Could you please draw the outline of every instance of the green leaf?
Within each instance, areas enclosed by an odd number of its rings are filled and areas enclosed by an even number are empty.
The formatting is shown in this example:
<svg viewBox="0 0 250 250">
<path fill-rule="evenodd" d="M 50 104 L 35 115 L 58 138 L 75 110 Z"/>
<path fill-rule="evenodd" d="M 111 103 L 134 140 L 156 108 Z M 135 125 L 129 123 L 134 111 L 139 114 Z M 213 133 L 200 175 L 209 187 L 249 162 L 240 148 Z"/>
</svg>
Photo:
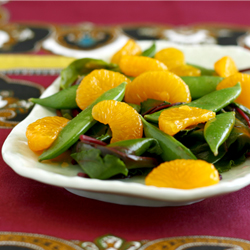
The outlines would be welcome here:
<svg viewBox="0 0 250 250">
<path fill-rule="evenodd" d="M 137 156 L 139 156 L 146 152 L 153 153 L 159 155 L 162 153 L 162 150 L 157 140 L 153 138 L 141 138 L 137 139 L 133 139 L 120 141 L 113 143 L 110 144 L 106 147 L 113 148 L 127 154 L 133 154 Z"/>
<path fill-rule="evenodd" d="M 149 48 L 144 51 L 143 52 L 141 55 L 141 56 L 150 57 L 154 57 L 156 50 L 156 46 L 154 41 L 153 43 Z"/>
<path fill-rule="evenodd" d="M 96 69 L 108 69 L 112 70 L 117 71 L 118 67 L 116 64 L 108 63 L 104 61 L 99 59 L 87 58 L 81 58 L 83 59 L 78 59 L 74 61 L 67 67 L 61 71 L 61 81 L 60 85 L 62 89 L 69 88 L 67 87 L 71 86 L 78 77 L 79 76 L 85 75 Z"/>
<path fill-rule="evenodd" d="M 141 109 L 140 113 L 143 114 L 150 110 L 151 109 L 156 107 L 161 104 L 169 104 L 171 103 L 159 100 L 152 99 L 148 99 L 145 101 L 141 102 Z"/>
<path fill-rule="evenodd" d="M 130 103 L 126 103 L 133 108 L 139 113 L 140 113 L 141 107 L 141 106 L 136 104 Z"/>
<path fill-rule="evenodd" d="M 103 157 L 101 157 L 101 152 L 99 149 L 91 148 L 92 149 L 82 151 L 71 155 L 78 163 L 83 170 L 89 177 L 102 180 L 111 178 L 113 176 L 120 174 L 127 176 L 128 172 L 128 170 L 125 165 L 124 162 L 117 157 L 113 155 L 106 155 Z"/>
<path fill-rule="evenodd" d="M 109 154 L 117 157 L 123 161 L 127 168 L 127 169 L 142 168 L 153 168 L 159 165 L 159 162 L 157 158 L 151 157 L 138 156 L 134 154 L 133 155 L 131 151 L 122 151 L 125 149 L 121 147 L 114 147 L 103 146 L 98 144 L 92 143 L 88 143 L 80 141 L 81 142 L 78 142 L 75 148 L 76 152 L 79 152 L 88 150 L 92 148 L 93 148 L 97 149 L 101 151 L 101 155 L 104 156 Z"/>
<path fill-rule="evenodd" d="M 204 76 L 202 75 L 207 76 L 212 76 L 214 75 L 215 77 L 216 73 L 214 69 L 208 69 L 201 66 L 188 63 L 187 64 L 191 66 L 192 66 L 201 70 L 201 75 Z"/>
</svg>

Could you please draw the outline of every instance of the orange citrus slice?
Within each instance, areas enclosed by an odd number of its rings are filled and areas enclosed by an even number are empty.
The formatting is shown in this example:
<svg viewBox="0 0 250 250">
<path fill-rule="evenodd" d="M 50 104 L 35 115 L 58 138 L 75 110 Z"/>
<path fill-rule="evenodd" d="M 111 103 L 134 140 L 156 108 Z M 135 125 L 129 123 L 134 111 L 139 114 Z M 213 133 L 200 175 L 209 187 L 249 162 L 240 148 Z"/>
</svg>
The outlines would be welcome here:
<svg viewBox="0 0 250 250">
<path fill-rule="evenodd" d="M 150 98 L 153 99 L 171 102 L 171 103 L 182 102 L 191 102 L 191 97 L 190 93 L 189 88 L 186 84 L 181 78 L 170 72 L 166 71 L 149 71 L 144 73 L 143 73 L 137 77 L 131 82 L 127 84 L 125 95 L 125 101 L 129 103 L 139 104 L 144 101 Z"/>
<path fill-rule="evenodd" d="M 123 56 L 120 61 L 119 64 L 119 66 L 122 72 L 127 75 L 130 76 L 136 77 L 143 73 L 147 71 L 160 71 L 167 70 L 167 66 L 163 63 L 155 59 L 147 57 L 139 56 Z"/>
<path fill-rule="evenodd" d="M 201 74 L 201 70 L 190 65 L 184 64 L 182 65 L 181 65 L 171 69 L 171 72 L 179 76 L 200 76 Z"/>
<path fill-rule="evenodd" d="M 209 186 L 217 184 L 219 181 L 219 174 L 214 165 L 205 161 L 201 160 L 196 160 L 178 159 L 171 161 L 162 163 L 157 167 L 152 170 L 147 176 L 145 180 L 145 184 L 158 187 L 172 188 L 185 189 L 190 189 Z"/>
<path fill-rule="evenodd" d="M 83 110 L 88 106 L 96 99 L 108 90 L 116 87 L 123 82 L 125 82 L 129 83 L 131 80 L 120 73 L 102 69 L 98 70 L 93 71 L 85 77 L 84 77 L 79 86 L 77 89 L 76 96 L 76 101 L 78 106 Z"/>
<path fill-rule="evenodd" d="M 178 66 L 185 64 L 185 57 L 183 52 L 178 49 L 170 47 L 170 48 L 163 49 L 156 53 L 154 58 L 162 62 L 167 66 L 169 70 Z"/>
<path fill-rule="evenodd" d="M 142 122 L 139 115 L 136 110 L 127 104 L 123 102 L 119 102 L 114 100 L 106 100 L 100 102 L 93 107 L 92 111 L 92 115 L 94 119 L 100 122 L 105 124 L 109 124 L 110 128 L 112 132 L 112 136 L 111 143 L 123 140 L 142 138 L 143 131 L 143 127 Z"/>
<path fill-rule="evenodd" d="M 216 113 L 211 111 L 194 107 L 185 106 L 185 105 L 180 107 L 174 108 L 170 108 L 163 111 L 161 113 L 159 117 L 159 129 L 170 135 L 174 135 L 180 131 L 188 127 L 188 126 L 195 125 L 199 123 L 203 123 L 216 116 Z"/>
<path fill-rule="evenodd" d="M 52 117 L 46 117 L 39 119 L 36 121 L 28 125 L 26 132 L 26 136 L 28 140 L 28 145 L 31 150 L 36 152 L 37 151 L 41 151 L 50 147 L 51 145 L 57 137 L 62 128 L 67 124 L 69 120 L 63 117 L 54 116 Z"/>
<path fill-rule="evenodd" d="M 142 52 L 140 47 L 133 39 L 129 39 L 123 47 L 112 56 L 111 61 L 112 63 L 119 64 L 120 59 L 125 55 L 140 55 Z"/>
<path fill-rule="evenodd" d="M 231 57 L 227 56 L 226 56 L 224 57 L 223 57 L 214 64 L 214 68 L 217 74 L 222 77 L 227 77 L 232 75 L 238 73 L 238 70 L 234 61 Z"/>
<path fill-rule="evenodd" d="M 250 75 L 241 73 L 237 73 L 235 74 L 230 76 L 224 79 L 218 84 L 216 89 L 218 90 L 234 86 L 235 85 L 239 82 L 241 83 L 241 88 L 242 90 L 240 96 L 234 101 L 241 104 L 245 106 L 250 109 L 250 97 L 249 99 L 250 93 Z"/>
</svg>

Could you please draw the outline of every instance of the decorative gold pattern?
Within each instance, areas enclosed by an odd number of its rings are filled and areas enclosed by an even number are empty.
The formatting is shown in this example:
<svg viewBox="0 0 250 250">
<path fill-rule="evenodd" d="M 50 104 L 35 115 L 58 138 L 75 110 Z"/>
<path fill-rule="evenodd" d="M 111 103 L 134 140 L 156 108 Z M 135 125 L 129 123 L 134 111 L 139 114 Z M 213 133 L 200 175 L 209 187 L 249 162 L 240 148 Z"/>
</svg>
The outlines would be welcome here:
<svg viewBox="0 0 250 250">
<path fill-rule="evenodd" d="M 0 232 L 0 246 L 8 246 L 25 247 L 32 250 L 53 250 L 51 249 L 58 250 L 82 250 L 82 248 L 76 245 L 72 242 L 57 238 L 43 235 L 34 234 L 20 233 L 4 232 Z"/>
<path fill-rule="evenodd" d="M 71 26 L 56 26 L 56 32 L 55 36 L 58 43 L 63 46 L 67 48 L 81 50 L 92 50 L 101 47 L 110 43 L 117 38 L 117 29 L 110 27 L 106 27 L 96 26 L 91 23 L 82 23 L 82 24 Z"/>
<path fill-rule="evenodd" d="M 41 85 L 25 81 L 19 80 L 12 80 L 4 76 L 0 76 L 0 128 L 12 128 L 16 125 L 28 115 L 33 107 L 33 103 L 29 102 L 28 98 L 40 96 L 44 89 Z M 23 92 L 25 92 L 25 97 L 29 97 L 24 99 L 23 96 Z M 20 91 L 20 87 L 23 90 L 23 91 Z"/>
<path fill-rule="evenodd" d="M 226 237 L 202 236 L 188 236 L 165 238 L 152 241 L 145 240 L 139 241 L 128 241 L 116 236 L 108 234 L 98 238 L 92 242 L 75 240 L 69 241 L 49 236 L 36 234 L 5 232 L 0 232 L 0 246 L 15 246 L 16 248 L 21 247 L 33 250 L 109 250 L 186 250 L 190 249 L 195 250 L 195 249 L 200 250 L 204 249 L 209 250 L 217 249 L 226 250 L 250 250 L 250 242 L 246 240 Z"/>
<path fill-rule="evenodd" d="M 50 35 L 53 29 L 53 26 L 26 24 L 9 23 L 0 25 L 0 53 L 10 53 L 38 52 L 41 47 L 42 41 Z"/>
<path fill-rule="evenodd" d="M 223 237 L 203 236 L 184 236 L 182 237 L 177 237 L 155 240 L 156 241 L 151 241 L 144 245 L 140 250 L 185 250 L 190 249 L 194 250 L 205 249 L 210 250 L 216 249 L 227 250 L 231 249 L 238 250 L 245 250 L 250 249 L 250 242 L 248 241 L 239 239 Z"/>
</svg>

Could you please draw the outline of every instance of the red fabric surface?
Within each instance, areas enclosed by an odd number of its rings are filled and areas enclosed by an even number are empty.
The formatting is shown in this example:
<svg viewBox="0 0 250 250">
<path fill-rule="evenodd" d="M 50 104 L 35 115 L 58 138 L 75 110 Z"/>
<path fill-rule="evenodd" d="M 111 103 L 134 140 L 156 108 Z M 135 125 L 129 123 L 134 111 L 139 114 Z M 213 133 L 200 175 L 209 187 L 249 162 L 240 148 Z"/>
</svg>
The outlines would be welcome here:
<svg viewBox="0 0 250 250">
<path fill-rule="evenodd" d="M 234 24 L 249 25 L 250 23 L 248 10 L 250 6 L 250 2 L 245 1 L 27 1 L 11 1 L 4 6 L 11 11 L 10 21 L 28 21 L 60 23 L 68 23 L 93 22 L 99 24 L 115 24 L 141 22 L 150 22 L 166 24 L 181 25 L 204 22 L 214 22 Z"/>
<path fill-rule="evenodd" d="M 100 236 L 110 233 L 129 240 L 155 239 L 175 236 L 198 235 L 208 235 L 234 237 L 250 240 L 250 186 L 234 193 L 205 200 L 189 206 L 177 207 L 150 208 L 144 207 L 125 206 L 106 203 L 76 196 L 61 188 L 43 184 L 20 176 L 4 163 L 1 155 L 0 162 L 0 231 L 6 231 L 36 233 L 50 235 L 67 239 L 73 239 L 91 241 Z M 219 22 L 249 25 L 250 21 L 248 11 L 250 2 L 139 2 L 76 2 L 68 1 L 64 2 L 30 1 L 24 2 L 17 1 L 6 3 L 5 8 L 10 11 L 10 22 L 25 21 L 32 21 L 60 23 L 73 23 L 91 21 L 100 24 L 142 22 L 155 22 L 167 24 L 185 24 L 203 22 Z M 36 76 L 28 77 L 19 76 L 14 78 L 24 79 L 36 82 L 46 87 L 52 82 L 55 77 L 40 77 Z M 0 129 L 0 147 L 9 133 L 10 129 Z"/>
</svg>

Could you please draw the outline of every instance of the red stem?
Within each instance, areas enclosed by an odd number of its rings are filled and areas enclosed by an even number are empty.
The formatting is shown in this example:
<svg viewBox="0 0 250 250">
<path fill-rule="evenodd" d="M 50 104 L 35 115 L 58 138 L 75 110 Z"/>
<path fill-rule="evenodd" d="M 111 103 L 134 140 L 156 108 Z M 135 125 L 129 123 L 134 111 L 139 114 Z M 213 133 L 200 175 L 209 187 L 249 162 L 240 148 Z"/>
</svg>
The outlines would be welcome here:
<svg viewBox="0 0 250 250">
<path fill-rule="evenodd" d="M 100 140 L 93 138 L 89 136 L 84 135 L 80 135 L 79 139 L 84 142 L 90 143 L 94 143 L 102 146 L 106 146 L 107 144 L 104 142 Z"/>
<path fill-rule="evenodd" d="M 235 108 L 238 113 L 243 117 L 248 124 L 248 125 L 250 129 L 250 118 L 239 108 L 237 107 Z"/>
</svg>

